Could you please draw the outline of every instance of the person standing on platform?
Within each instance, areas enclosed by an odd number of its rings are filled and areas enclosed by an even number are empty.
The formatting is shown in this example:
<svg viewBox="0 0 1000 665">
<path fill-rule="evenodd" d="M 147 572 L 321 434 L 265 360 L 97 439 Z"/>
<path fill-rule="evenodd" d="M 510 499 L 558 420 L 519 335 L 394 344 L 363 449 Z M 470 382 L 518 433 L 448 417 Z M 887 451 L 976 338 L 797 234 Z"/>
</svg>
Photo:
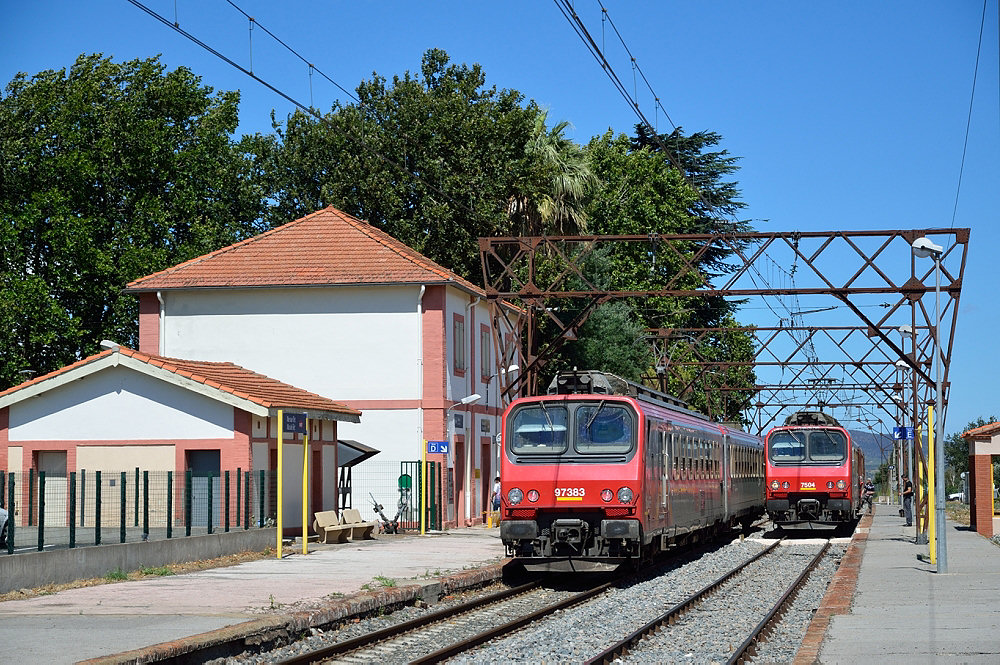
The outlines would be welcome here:
<svg viewBox="0 0 1000 665">
<path fill-rule="evenodd" d="M 906 526 L 912 526 L 913 504 L 913 487 L 912 483 L 908 477 L 904 477 L 902 494 L 903 500 L 904 513 L 906 521 Z"/>
</svg>

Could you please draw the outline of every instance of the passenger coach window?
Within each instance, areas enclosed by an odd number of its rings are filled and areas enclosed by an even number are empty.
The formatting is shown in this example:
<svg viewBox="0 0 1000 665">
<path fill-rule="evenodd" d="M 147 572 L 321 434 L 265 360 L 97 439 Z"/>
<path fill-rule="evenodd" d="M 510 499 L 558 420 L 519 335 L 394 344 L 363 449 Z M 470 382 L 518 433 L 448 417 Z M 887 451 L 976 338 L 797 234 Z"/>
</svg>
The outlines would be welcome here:
<svg viewBox="0 0 1000 665">
<path fill-rule="evenodd" d="M 508 439 L 510 451 L 519 454 L 550 454 L 566 452 L 567 412 L 564 406 L 552 406 L 529 406 L 518 409 L 511 418 L 508 427 Z"/>
<path fill-rule="evenodd" d="M 781 431 L 773 433 L 768 442 L 770 459 L 774 462 L 790 462 L 801 461 L 805 459 L 805 432 L 799 431 Z"/>
<path fill-rule="evenodd" d="M 631 411 L 624 407 L 605 403 L 595 405 L 581 405 L 574 414 L 577 433 L 575 444 L 577 450 L 582 453 L 617 453 L 628 452 L 632 448 L 634 436 L 634 421 Z"/>
<path fill-rule="evenodd" d="M 809 455 L 811 460 L 818 461 L 837 461 L 844 460 L 846 455 L 846 440 L 842 432 L 834 430 L 816 430 L 809 433 Z"/>
</svg>

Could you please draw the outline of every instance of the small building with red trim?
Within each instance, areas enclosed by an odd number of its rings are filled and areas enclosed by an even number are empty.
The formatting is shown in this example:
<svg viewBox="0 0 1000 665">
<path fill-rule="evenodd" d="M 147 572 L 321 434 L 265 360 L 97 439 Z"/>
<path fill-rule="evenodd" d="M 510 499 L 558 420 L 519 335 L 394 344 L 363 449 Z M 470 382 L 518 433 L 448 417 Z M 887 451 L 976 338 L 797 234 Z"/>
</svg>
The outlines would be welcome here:
<svg viewBox="0 0 1000 665">
<path fill-rule="evenodd" d="M 971 527 L 983 536 L 992 537 L 1000 533 L 1000 518 L 995 514 L 994 505 L 996 478 L 994 480 L 992 462 L 994 456 L 1000 456 L 1000 422 L 995 422 L 963 432 L 962 436 L 969 446 L 969 477 L 970 517 Z"/>
<path fill-rule="evenodd" d="M 170 358 L 113 345 L 106 350 L 45 375 L 0 392 L 0 468 L 11 472 L 44 471 L 51 475 L 49 488 L 58 494 L 69 473 L 76 471 L 183 471 L 189 469 L 214 472 L 273 470 L 276 451 L 278 414 L 281 409 L 306 413 L 310 420 L 311 503 L 314 511 L 337 507 L 337 461 L 338 424 L 360 422 L 360 411 L 231 363 Z M 284 503 L 287 527 L 301 526 L 301 473 L 304 442 L 302 435 L 284 436 L 287 486 L 300 490 L 286 492 Z M 18 504 L 27 505 L 27 483 L 20 483 Z M 58 527 L 60 516 L 53 515 L 48 523 Z"/>
</svg>

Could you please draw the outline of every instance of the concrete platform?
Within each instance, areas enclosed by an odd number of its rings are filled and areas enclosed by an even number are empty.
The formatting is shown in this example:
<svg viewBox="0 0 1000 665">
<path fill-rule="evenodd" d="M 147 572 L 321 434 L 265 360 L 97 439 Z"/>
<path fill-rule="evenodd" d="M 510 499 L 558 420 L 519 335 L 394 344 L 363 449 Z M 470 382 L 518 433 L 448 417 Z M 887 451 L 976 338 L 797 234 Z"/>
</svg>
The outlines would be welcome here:
<svg viewBox="0 0 1000 665">
<path fill-rule="evenodd" d="M 0 603 L 0 643 L 8 657 L 20 663 L 70 663 L 170 642 L 175 653 L 184 648 L 183 639 L 211 631 L 231 634 L 248 621 L 276 627 L 281 621 L 297 629 L 316 614 L 300 611 L 325 600 L 336 604 L 338 598 L 390 593 L 403 600 L 416 586 L 441 583 L 441 579 L 501 562 L 504 552 L 498 529 L 472 528 L 422 535 L 393 536 L 335 545 L 310 544 L 308 555 L 294 554 L 195 573 L 63 591 L 52 595 Z M 394 580 L 394 585 L 385 589 L 380 582 Z"/>
<path fill-rule="evenodd" d="M 877 505 L 873 519 L 864 519 L 794 661 L 800 665 L 816 663 L 830 664 L 863 662 L 916 664 L 921 663 L 1000 663 L 1000 548 L 971 530 L 948 521 L 946 535 L 949 573 L 939 574 L 929 560 L 929 545 L 915 543 L 915 527 L 905 527 L 896 505 Z"/>
</svg>

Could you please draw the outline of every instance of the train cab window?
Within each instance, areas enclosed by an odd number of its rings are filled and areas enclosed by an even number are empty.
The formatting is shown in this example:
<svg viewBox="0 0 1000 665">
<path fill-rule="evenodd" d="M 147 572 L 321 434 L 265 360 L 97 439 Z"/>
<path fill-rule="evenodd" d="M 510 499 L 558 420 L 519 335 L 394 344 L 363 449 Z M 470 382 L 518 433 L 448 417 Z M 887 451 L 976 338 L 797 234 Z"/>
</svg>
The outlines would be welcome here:
<svg viewBox="0 0 1000 665">
<path fill-rule="evenodd" d="M 768 441 L 769 453 L 772 462 L 795 462 L 805 460 L 805 431 L 777 431 L 772 434 Z"/>
<path fill-rule="evenodd" d="M 602 402 L 595 405 L 580 405 L 574 415 L 576 430 L 575 448 L 581 453 L 621 453 L 630 451 L 633 444 L 635 427 L 632 412 L 623 406 Z"/>
<path fill-rule="evenodd" d="M 510 450 L 517 454 L 556 454 L 565 452 L 567 448 L 567 409 L 563 406 L 555 405 L 549 406 L 540 404 L 522 407 L 513 413 L 508 425 L 508 442 Z"/>
<path fill-rule="evenodd" d="M 843 461 L 846 457 L 846 439 L 842 432 L 835 430 L 828 430 L 824 429 L 811 431 L 809 435 L 809 458 L 814 461 Z"/>
</svg>

